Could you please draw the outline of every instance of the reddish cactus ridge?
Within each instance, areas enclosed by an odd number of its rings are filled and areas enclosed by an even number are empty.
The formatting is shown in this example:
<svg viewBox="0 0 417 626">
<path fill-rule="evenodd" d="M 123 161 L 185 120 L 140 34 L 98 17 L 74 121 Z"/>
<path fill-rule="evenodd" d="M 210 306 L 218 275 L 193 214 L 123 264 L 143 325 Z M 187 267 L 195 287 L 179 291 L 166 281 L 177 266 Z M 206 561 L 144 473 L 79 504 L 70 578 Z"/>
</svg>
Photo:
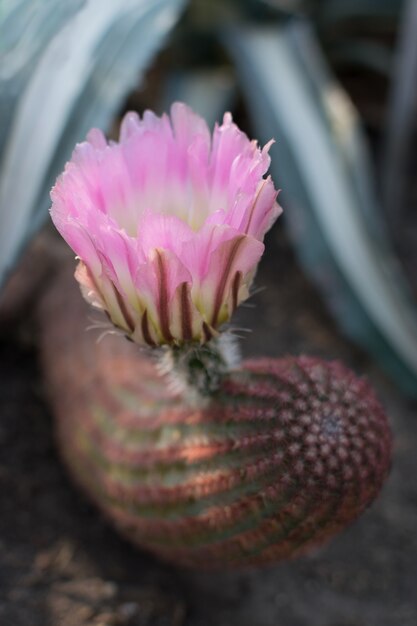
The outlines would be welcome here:
<svg viewBox="0 0 417 626">
<path fill-rule="evenodd" d="M 391 436 L 385 415 L 368 384 L 340 364 L 307 357 L 248 360 L 240 370 L 230 375 L 212 400 L 202 408 L 187 406 L 183 399 L 171 395 L 163 379 L 158 376 L 152 363 L 138 354 L 138 349 L 119 337 L 110 337 L 97 344 L 95 333 L 85 333 L 85 309 L 75 287 L 73 296 L 68 294 L 68 285 L 62 279 L 50 293 L 43 312 L 43 354 L 44 368 L 55 413 L 60 450 L 72 475 L 118 529 L 136 544 L 175 564 L 199 568 L 238 567 L 271 563 L 297 555 L 335 535 L 361 513 L 376 497 L 388 472 L 391 454 Z"/>
</svg>

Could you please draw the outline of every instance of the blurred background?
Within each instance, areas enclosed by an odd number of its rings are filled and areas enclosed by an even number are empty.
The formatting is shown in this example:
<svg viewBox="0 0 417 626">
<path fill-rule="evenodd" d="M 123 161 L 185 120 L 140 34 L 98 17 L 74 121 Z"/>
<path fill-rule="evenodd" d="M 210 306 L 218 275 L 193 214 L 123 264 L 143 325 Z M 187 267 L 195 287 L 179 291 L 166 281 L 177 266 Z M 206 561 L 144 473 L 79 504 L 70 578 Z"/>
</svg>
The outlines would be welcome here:
<svg viewBox="0 0 417 626">
<path fill-rule="evenodd" d="M 417 204 L 416 170 L 417 2 L 413 0 L 68 0 L 0 0 L 0 478 L 3 514 L 0 518 L 0 623 L 9 626 L 82 626 L 86 624 L 245 626 L 415 626 L 417 620 L 414 589 L 417 573 L 416 401 L 417 397 Z M 37 352 L 37 304 L 67 252 L 48 222 L 49 191 L 75 145 L 95 125 L 116 139 L 120 120 L 126 109 L 166 111 L 174 100 L 187 102 L 213 125 L 228 109 L 248 135 L 264 143 L 273 137 L 271 175 L 280 189 L 284 215 L 267 237 L 267 250 L 257 277 L 258 294 L 238 314 L 235 324 L 253 330 L 242 343 L 244 355 L 316 354 L 328 359 L 340 358 L 373 383 L 386 407 L 396 436 L 393 472 L 377 504 L 346 533 L 312 556 L 265 571 L 218 576 L 189 574 L 161 564 L 124 543 L 70 485 L 54 449 L 52 420 L 44 396 Z"/>
</svg>

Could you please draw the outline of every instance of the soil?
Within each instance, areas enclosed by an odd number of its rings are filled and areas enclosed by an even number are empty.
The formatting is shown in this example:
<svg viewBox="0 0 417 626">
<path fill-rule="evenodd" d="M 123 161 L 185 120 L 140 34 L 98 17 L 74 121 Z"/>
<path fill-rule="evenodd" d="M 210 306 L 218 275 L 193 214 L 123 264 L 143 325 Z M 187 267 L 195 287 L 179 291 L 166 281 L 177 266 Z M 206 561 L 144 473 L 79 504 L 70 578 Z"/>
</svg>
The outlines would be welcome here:
<svg viewBox="0 0 417 626">
<path fill-rule="evenodd" d="M 241 343 L 245 355 L 278 355 L 305 352 L 331 359 L 339 358 L 371 380 L 387 409 L 395 436 L 395 451 L 392 472 L 378 500 L 358 521 L 327 546 L 300 560 L 282 563 L 272 568 L 252 572 L 203 574 L 173 568 L 131 547 L 111 529 L 92 505 L 72 485 L 58 457 L 54 443 L 53 418 L 46 403 L 37 356 L 37 341 L 32 318 L 36 302 L 21 295 L 18 279 L 8 292 L 9 306 L 0 326 L 0 478 L 1 500 L 0 531 L 0 626 L 323 626 L 416 626 L 417 618 L 415 587 L 417 579 L 417 454 L 416 404 L 407 400 L 368 356 L 341 336 L 317 294 L 298 268 L 281 222 L 269 236 L 269 247 L 256 281 L 263 289 L 253 299 L 254 308 L 242 307 L 235 324 L 252 330 Z M 25 266 L 45 265 L 39 252 Z"/>
</svg>

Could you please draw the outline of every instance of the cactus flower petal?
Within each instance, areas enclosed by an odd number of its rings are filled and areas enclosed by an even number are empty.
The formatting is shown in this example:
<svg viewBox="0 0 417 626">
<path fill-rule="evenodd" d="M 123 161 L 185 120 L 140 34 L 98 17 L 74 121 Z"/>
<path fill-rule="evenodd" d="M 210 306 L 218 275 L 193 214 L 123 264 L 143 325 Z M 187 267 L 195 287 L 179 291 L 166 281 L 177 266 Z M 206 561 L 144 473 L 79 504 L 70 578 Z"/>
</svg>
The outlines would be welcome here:
<svg viewBox="0 0 417 626">
<path fill-rule="evenodd" d="M 174 103 L 170 116 L 159 117 L 147 110 L 142 119 L 132 111 L 123 118 L 119 143 L 107 143 L 101 131 L 94 129 L 87 135 L 87 141 L 77 145 L 70 161 L 51 192 L 52 203 L 51 216 L 58 230 L 80 259 L 76 277 L 88 302 L 105 310 L 114 324 L 137 343 L 152 345 L 179 345 L 186 341 L 207 342 L 231 316 L 240 302 L 248 297 L 250 286 L 263 251 L 263 237 L 281 211 L 276 201 L 277 193 L 270 177 L 264 178 L 269 166 L 269 143 L 262 150 L 235 125 L 230 114 L 225 114 L 222 125 L 216 125 L 212 137 L 204 120 L 182 103 Z"/>
</svg>

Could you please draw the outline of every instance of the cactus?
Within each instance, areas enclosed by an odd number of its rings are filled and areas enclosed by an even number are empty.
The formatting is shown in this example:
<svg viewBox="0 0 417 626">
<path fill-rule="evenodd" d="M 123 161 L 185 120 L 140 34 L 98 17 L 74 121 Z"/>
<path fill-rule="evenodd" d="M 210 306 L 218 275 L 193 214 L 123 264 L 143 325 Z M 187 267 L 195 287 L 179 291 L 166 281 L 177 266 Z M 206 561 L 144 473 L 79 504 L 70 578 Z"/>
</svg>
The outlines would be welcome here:
<svg viewBox="0 0 417 626">
<path fill-rule="evenodd" d="M 250 360 L 225 376 L 218 391 L 198 404 L 172 391 L 157 371 L 154 362 L 134 345 L 115 335 L 97 343 L 97 334 L 86 331 L 86 308 L 69 276 L 61 275 L 45 300 L 42 311 L 42 356 L 47 384 L 56 417 L 57 437 L 62 455 L 73 477 L 119 530 L 134 543 L 175 564 L 208 568 L 259 565 L 298 555 L 312 546 L 321 544 L 356 518 L 377 495 L 390 466 L 391 436 L 385 415 L 368 384 L 337 362 L 326 363 L 316 358 L 300 357 Z"/>
</svg>

